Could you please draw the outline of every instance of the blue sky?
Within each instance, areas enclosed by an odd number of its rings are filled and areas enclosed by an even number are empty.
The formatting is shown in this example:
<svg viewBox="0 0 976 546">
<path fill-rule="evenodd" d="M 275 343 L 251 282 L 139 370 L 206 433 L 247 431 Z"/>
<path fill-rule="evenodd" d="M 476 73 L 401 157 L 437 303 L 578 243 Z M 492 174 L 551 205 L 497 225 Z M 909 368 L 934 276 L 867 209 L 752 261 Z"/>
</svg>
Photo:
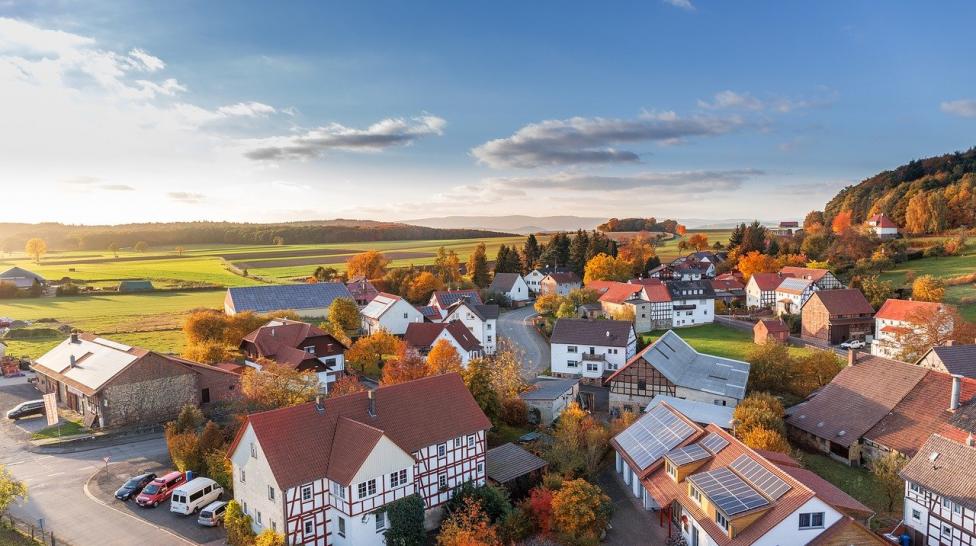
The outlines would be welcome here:
<svg viewBox="0 0 976 546">
<path fill-rule="evenodd" d="M 969 38 L 976 8 L 972 3 L 844 2 L 803 3 L 648 0 L 634 3 L 514 2 L 469 3 L 449 2 L 182 2 L 114 4 L 91 2 L 0 3 L 0 120 L 0 177 L 9 206 L 3 215 L 13 220 L 93 223 L 193 219 L 270 221 L 346 217 L 392 220 L 451 214 L 562 214 L 696 218 L 790 218 L 819 207 L 841 187 L 912 159 L 971 147 L 976 126 L 976 44 Z"/>
</svg>

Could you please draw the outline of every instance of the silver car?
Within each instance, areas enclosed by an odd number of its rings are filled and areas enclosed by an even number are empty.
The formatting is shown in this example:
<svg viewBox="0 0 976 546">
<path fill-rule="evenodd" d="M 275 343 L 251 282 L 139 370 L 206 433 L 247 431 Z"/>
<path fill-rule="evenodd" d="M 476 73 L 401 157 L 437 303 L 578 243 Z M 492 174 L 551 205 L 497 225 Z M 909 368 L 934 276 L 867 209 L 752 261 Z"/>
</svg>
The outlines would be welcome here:
<svg viewBox="0 0 976 546">
<path fill-rule="evenodd" d="M 214 501 L 200 510 L 197 522 L 201 525 L 211 527 L 215 527 L 222 524 L 228 502 L 222 501 Z"/>
</svg>

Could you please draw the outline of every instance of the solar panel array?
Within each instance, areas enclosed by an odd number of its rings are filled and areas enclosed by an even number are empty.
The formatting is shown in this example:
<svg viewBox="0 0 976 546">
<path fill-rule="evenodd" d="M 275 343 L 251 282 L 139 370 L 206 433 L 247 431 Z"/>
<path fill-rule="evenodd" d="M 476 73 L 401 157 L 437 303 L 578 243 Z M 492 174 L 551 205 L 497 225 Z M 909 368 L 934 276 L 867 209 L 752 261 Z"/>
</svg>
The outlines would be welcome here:
<svg viewBox="0 0 976 546">
<path fill-rule="evenodd" d="M 642 416 L 614 439 L 639 468 L 641 472 L 687 438 L 694 432 L 694 428 L 679 418 L 665 406 L 659 405 Z"/>
<path fill-rule="evenodd" d="M 688 480 L 708 497 L 710 501 L 729 517 L 768 505 L 768 500 L 725 466 L 708 472 L 696 474 L 689 477 Z"/>
<path fill-rule="evenodd" d="M 698 443 L 701 445 L 711 453 L 716 455 L 730 443 L 724 438 L 717 433 L 711 432 Z"/>
<path fill-rule="evenodd" d="M 711 454 L 697 443 L 674 449 L 667 453 L 667 457 L 674 465 L 679 466 L 709 458 Z"/>
<path fill-rule="evenodd" d="M 772 499 L 777 500 L 783 495 L 791 489 L 791 486 L 750 457 L 744 454 L 737 458 L 730 466 L 733 469 L 755 487 Z"/>
</svg>

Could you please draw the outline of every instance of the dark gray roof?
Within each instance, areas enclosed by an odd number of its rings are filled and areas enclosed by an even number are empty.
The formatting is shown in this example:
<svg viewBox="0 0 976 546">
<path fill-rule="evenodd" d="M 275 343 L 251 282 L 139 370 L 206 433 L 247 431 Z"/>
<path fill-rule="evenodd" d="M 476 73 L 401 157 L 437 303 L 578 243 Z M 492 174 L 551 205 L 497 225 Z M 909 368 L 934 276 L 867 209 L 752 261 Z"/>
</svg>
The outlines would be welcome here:
<svg viewBox="0 0 976 546">
<path fill-rule="evenodd" d="M 517 478 L 543 468 L 547 465 L 546 461 L 536 456 L 524 449 L 512 443 L 507 443 L 489 450 L 486 455 L 486 473 L 488 478 L 498 483 L 506 483 Z"/>
<path fill-rule="evenodd" d="M 976 345 L 954 345 L 950 346 L 933 347 L 932 350 L 942 363 L 950 374 L 961 375 L 971 378 L 976 378 Z"/>
<path fill-rule="evenodd" d="M 551 343 L 572 344 L 619 347 L 626 347 L 633 331 L 633 323 L 629 321 L 571 319 L 561 318 L 556 321 L 551 337 Z"/>
<path fill-rule="evenodd" d="M 499 292 L 509 292 L 517 281 L 521 276 L 517 273 L 507 273 L 501 272 L 495 274 L 488 290 Z"/>
<path fill-rule="evenodd" d="M 665 283 L 673 299 L 705 299 L 714 298 L 715 292 L 708 280 L 692 280 L 690 281 L 666 281 Z M 695 291 L 700 291 L 700 293 L 695 293 Z"/>
<path fill-rule="evenodd" d="M 546 379 L 541 378 L 534 384 L 535 390 L 519 394 L 523 400 L 554 400 L 563 395 L 579 383 L 580 379 Z"/>
<path fill-rule="evenodd" d="M 500 309 L 499 305 L 495 304 L 475 304 L 470 306 L 482 320 L 496 319 L 499 317 Z"/>
<path fill-rule="evenodd" d="M 45 278 L 37 274 L 19 267 L 11 267 L 0 274 L 0 278 L 5 279 L 12 279 L 23 278 L 30 279 L 30 281 L 36 280 L 40 283 L 44 283 L 46 282 Z"/>
<path fill-rule="evenodd" d="M 228 293 L 236 312 L 249 311 L 262 313 L 280 310 L 295 310 L 325 308 L 329 306 L 335 299 L 343 297 L 353 299 L 351 294 L 345 284 L 340 282 L 285 285 L 273 285 L 229 288 Z"/>
</svg>

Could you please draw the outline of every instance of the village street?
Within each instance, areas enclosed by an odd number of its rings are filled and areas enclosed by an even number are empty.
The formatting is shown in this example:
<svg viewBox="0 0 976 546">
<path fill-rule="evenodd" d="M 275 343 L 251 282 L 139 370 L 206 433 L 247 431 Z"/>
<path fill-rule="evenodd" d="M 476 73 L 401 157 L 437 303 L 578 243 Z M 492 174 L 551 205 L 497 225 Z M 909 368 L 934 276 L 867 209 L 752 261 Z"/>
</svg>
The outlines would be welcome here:
<svg viewBox="0 0 976 546">
<path fill-rule="evenodd" d="M 536 376 L 544 371 L 550 364 L 550 351 L 549 344 L 538 333 L 532 324 L 532 319 L 537 314 L 531 304 L 522 308 L 501 313 L 498 320 L 499 337 L 506 338 L 522 350 L 524 354 L 523 375 L 529 382 L 534 382 Z"/>
</svg>

